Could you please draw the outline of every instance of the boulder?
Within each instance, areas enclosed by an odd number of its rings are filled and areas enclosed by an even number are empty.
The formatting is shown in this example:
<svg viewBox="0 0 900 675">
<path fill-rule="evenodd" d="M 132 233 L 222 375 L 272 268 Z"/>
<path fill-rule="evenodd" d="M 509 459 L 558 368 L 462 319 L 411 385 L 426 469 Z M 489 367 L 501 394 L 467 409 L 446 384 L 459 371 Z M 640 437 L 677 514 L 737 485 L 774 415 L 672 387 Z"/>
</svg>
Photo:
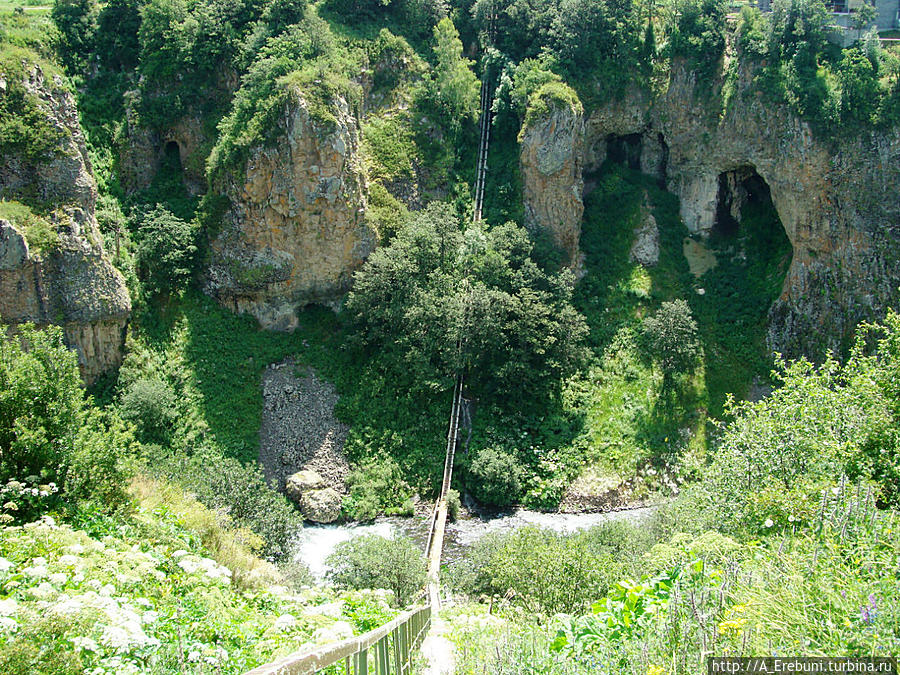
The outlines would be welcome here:
<svg viewBox="0 0 900 675">
<path fill-rule="evenodd" d="M 285 486 L 285 491 L 287 496 L 298 503 L 305 492 L 320 489 L 324 487 L 324 480 L 321 475 L 314 471 L 308 470 L 302 470 L 291 475 L 286 479 Z"/>
<path fill-rule="evenodd" d="M 293 474 L 287 478 L 285 485 L 285 491 L 288 497 L 297 503 L 304 517 L 308 520 L 319 523 L 329 523 L 338 519 L 341 514 L 342 500 L 341 494 L 335 489 L 328 487 L 320 474 L 310 470 L 303 470 Z"/>
<path fill-rule="evenodd" d="M 302 514 L 308 520 L 319 523 L 328 523 L 333 522 L 341 516 L 342 498 L 340 494 L 332 488 L 323 488 L 305 492 L 302 496 L 299 503 Z"/>
</svg>

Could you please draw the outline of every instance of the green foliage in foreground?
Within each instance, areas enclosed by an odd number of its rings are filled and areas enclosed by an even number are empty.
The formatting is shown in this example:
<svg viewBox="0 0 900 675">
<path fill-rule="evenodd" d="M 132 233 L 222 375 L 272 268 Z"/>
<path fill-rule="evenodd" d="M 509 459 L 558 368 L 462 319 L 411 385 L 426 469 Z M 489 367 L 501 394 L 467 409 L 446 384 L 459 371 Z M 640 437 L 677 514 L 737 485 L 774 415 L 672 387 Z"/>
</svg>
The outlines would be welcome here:
<svg viewBox="0 0 900 675">
<path fill-rule="evenodd" d="M 771 521 L 786 527 L 789 522 L 808 522 L 815 517 L 826 477 L 841 474 L 876 482 L 879 502 L 896 507 L 900 502 L 897 485 L 900 474 L 900 398 L 897 383 L 900 372 L 900 315 L 890 311 L 883 325 L 862 326 L 857 344 L 843 367 L 831 359 L 817 367 L 803 360 L 778 367 L 777 376 L 780 386 L 767 398 L 756 403 L 743 402 L 730 407 L 735 420 L 724 428 L 709 484 L 709 494 L 724 527 L 755 532 Z"/>
<path fill-rule="evenodd" d="M 334 552 L 326 561 L 330 569 L 327 577 L 339 587 L 355 589 L 374 588 L 386 588 L 393 593 L 394 601 L 401 607 L 410 604 L 424 587 L 426 579 L 426 564 L 420 549 L 409 538 L 401 537 L 390 539 L 373 534 L 354 538 L 337 546 Z"/>
<path fill-rule="evenodd" d="M 39 331 L 29 324 L 22 324 L 14 337 L 0 330 L 0 482 L 16 481 L 16 486 L 6 492 L 1 522 L 25 522 L 41 514 L 40 506 L 21 489 L 22 484 L 31 484 L 30 491 L 47 496 L 58 491 L 61 499 L 71 505 L 94 500 L 112 511 L 126 504 L 124 482 L 128 479 L 122 463 L 133 445 L 133 439 L 118 419 L 101 414 L 85 399 L 75 354 L 65 346 L 61 329 L 53 325 Z"/>
<path fill-rule="evenodd" d="M 900 649 L 900 589 L 896 578 L 900 539 L 896 526 L 897 414 L 900 409 L 900 316 L 891 311 L 883 324 L 861 327 L 859 341 L 845 366 L 828 361 L 817 368 L 802 360 L 779 368 L 780 387 L 766 400 L 732 406 L 733 420 L 723 426 L 715 457 L 703 480 L 660 511 L 643 529 L 644 545 L 603 558 L 590 549 L 591 531 L 573 537 L 562 550 L 542 558 L 540 578 L 532 579 L 529 566 L 555 534 L 520 531 L 499 540 L 482 539 L 455 575 L 459 589 L 473 596 L 485 592 L 512 598 L 500 622 L 460 621 L 453 630 L 463 656 L 459 672 L 466 672 L 467 664 L 484 662 L 491 673 L 591 673 L 603 666 L 620 673 L 702 673 L 707 654 L 740 655 L 887 656 Z M 542 595 L 541 578 L 556 579 L 550 591 L 565 590 L 568 576 L 577 577 L 565 556 L 577 551 L 594 562 L 586 567 L 608 582 L 602 592 L 594 585 L 591 612 L 578 610 L 589 598 L 574 595 L 574 615 L 535 622 L 535 607 L 548 616 L 558 607 Z M 572 544 L 583 535 L 588 543 L 583 550 Z M 591 585 L 583 580 L 571 590 Z"/>
<path fill-rule="evenodd" d="M 168 499 L 140 506 L 132 518 L 107 519 L 92 511 L 81 512 L 79 525 L 57 524 L 48 520 L 0 529 L 0 670 L 7 675 L 31 675 L 35 673 L 146 673 L 150 675 L 181 672 L 189 665 L 210 672 L 238 674 L 310 644 L 315 632 L 322 629 L 326 640 L 370 629 L 372 615 L 388 621 L 395 612 L 375 593 L 348 593 L 342 597 L 327 590 L 289 590 L 275 570 L 258 560 L 241 581 L 238 568 L 224 565 L 237 562 L 206 546 L 213 541 L 198 527 L 199 506 L 177 500 Z M 317 610 L 318 605 L 342 600 L 345 613 L 337 617 Z M 221 529 L 216 515 L 208 510 L 202 515 L 203 528 Z M 219 542 L 234 548 L 239 532 L 219 532 Z"/>
</svg>

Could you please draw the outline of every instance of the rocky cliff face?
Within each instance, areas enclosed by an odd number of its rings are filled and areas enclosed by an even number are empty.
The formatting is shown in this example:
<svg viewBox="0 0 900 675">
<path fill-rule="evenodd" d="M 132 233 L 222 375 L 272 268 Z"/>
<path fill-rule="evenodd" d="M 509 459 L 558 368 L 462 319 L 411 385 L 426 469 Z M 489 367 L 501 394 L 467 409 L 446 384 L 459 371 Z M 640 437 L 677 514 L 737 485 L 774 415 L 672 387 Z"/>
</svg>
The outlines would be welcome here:
<svg viewBox="0 0 900 675">
<path fill-rule="evenodd" d="M 359 125 L 342 99 L 334 99 L 330 105 L 333 121 L 322 122 L 311 115 L 302 90 L 293 90 L 279 129 L 279 140 L 273 145 L 254 149 L 241 175 L 233 175 L 220 189 L 232 201 L 221 231 L 214 240 L 205 289 L 227 307 L 254 315 L 265 329 L 292 330 L 297 324 L 296 309 L 310 303 L 334 301 L 350 288 L 352 273 L 362 264 L 375 245 L 375 234 L 366 223 L 365 179 L 359 155 Z"/>
<path fill-rule="evenodd" d="M 583 186 L 582 165 L 584 154 L 584 122 L 581 107 L 557 100 L 550 100 L 545 111 L 528 119 L 520 134 L 520 159 L 525 217 L 525 226 L 531 230 L 544 229 L 550 232 L 556 245 L 566 252 L 573 266 L 578 265 L 579 253 L 580 225 L 584 209 L 582 199 Z"/>
<path fill-rule="evenodd" d="M 121 364 L 125 330 L 131 307 L 124 280 L 105 255 L 94 215 L 96 188 L 91 172 L 84 139 L 80 130 L 74 98 L 58 77 L 47 82 L 39 66 L 29 68 L 25 87 L 38 100 L 53 125 L 65 131 L 59 146 L 45 161 L 30 162 L 15 154 L 5 154 L 0 160 L 0 194 L 4 199 L 36 201 L 54 209 L 47 217 L 55 228 L 58 242 L 45 251 L 31 251 L 24 233 L 10 222 L 0 219 L 0 318 L 14 330 L 17 323 L 32 322 L 39 325 L 58 324 L 63 327 L 68 345 L 77 351 L 83 377 L 88 382 Z"/>
<path fill-rule="evenodd" d="M 705 237 L 714 227 L 719 209 L 739 210 L 745 179 L 762 179 L 793 247 L 793 258 L 779 299 L 770 310 L 769 347 L 790 355 L 821 355 L 823 348 L 836 348 L 860 319 L 875 316 L 896 296 L 900 272 L 900 130 L 852 135 L 827 141 L 815 136 L 808 125 L 785 109 L 764 101 L 752 86 L 751 73 L 741 72 L 725 109 L 720 91 L 696 80 L 693 71 L 675 63 L 666 93 L 655 99 L 635 91 L 592 112 L 587 121 L 587 165 L 596 167 L 615 149 L 622 161 L 662 180 L 680 199 L 683 221 L 692 232 Z"/>
</svg>

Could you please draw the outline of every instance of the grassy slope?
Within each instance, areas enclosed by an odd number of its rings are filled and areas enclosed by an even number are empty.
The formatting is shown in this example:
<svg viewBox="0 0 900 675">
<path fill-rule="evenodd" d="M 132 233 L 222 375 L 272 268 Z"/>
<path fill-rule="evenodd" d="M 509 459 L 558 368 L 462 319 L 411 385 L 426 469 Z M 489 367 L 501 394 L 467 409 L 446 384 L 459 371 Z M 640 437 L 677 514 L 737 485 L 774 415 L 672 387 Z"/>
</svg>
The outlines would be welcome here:
<svg viewBox="0 0 900 675">
<path fill-rule="evenodd" d="M 720 264 L 697 280 L 690 273 L 681 245 L 687 231 L 679 217 L 677 198 L 658 188 L 653 180 L 615 165 L 607 165 L 599 175 L 596 189 L 587 197 L 582 239 L 588 273 L 580 283 L 576 295 L 577 305 L 589 321 L 594 361 L 586 377 L 575 385 L 585 411 L 586 458 L 601 472 L 627 479 L 648 462 L 658 468 L 688 459 L 686 468 L 696 467 L 704 452 L 710 419 L 721 417 L 727 395 L 745 396 L 753 376 L 766 376 L 770 367 L 764 349 L 765 314 L 780 289 L 789 258 L 784 258 L 784 234 L 770 212 L 756 213 L 746 219 L 738 239 L 711 241 Z M 687 298 L 698 321 L 704 353 L 703 361 L 693 377 L 683 378 L 676 396 L 668 401 L 660 392 L 661 377 L 640 353 L 638 339 L 640 320 L 665 300 Z M 649 270 L 629 261 L 634 226 L 640 222 L 644 201 L 650 205 L 660 231 L 660 263 Z M 780 252 L 770 259 L 764 254 L 770 247 Z M 735 254 L 738 249 L 745 251 L 745 261 Z"/>
</svg>

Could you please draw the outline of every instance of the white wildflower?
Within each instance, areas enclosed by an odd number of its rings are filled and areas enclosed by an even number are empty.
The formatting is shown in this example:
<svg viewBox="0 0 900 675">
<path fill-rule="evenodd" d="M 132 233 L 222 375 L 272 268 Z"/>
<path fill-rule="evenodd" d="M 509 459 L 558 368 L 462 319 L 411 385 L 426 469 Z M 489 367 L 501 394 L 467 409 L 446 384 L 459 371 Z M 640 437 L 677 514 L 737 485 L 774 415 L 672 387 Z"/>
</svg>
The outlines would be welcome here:
<svg viewBox="0 0 900 675">
<path fill-rule="evenodd" d="M 67 554 L 59 557 L 58 563 L 62 566 L 68 567 L 77 566 L 79 559 L 75 555 Z"/>
<path fill-rule="evenodd" d="M 18 628 L 18 623 L 14 620 L 3 615 L 0 619 L 0 631 L 5 632 L 15 632 Z"/>
<path fill-rule="evenodd" d="M 7 572 L 14 567 L 14 564 L 8 560 L 4 558 L 0 557 L 0 573 L 3 573 Z"/>
<path fill-rule="evenodd" d="M 45 578 L 49 575 L 49 571 L 45 565 L 36 565 L 24 568 L 22 571 L 25 576 L 36 579 L 41 578 Z"/>
<path fill-rule="evenodd" d="M 769 528 L 773 527 L 774 523 L 772 519 L 768 518 L 769 519 L 766 519 L 764 523 L 764 527 Z"/>
<path fill-rule="evenodd" d="M 176 551 L 172 553 L 172 558 L 177 559 L 189 554 L 188 551 L 184 550 L 176 550 Z"/>
<path fill-rule="evenodd" d="M 193 650 L 188 653 L 187 660 L 192 663 L 198 662 L 201 657 L 201 651 Z"/>
<path fill-rule="evenodd" d="M 18 606 L 16 600 L 10 598 L 5 600 L 0 600 L 0 616 L 10 616 L 16 613 Z"/>
<path fill-rule="evenodd" d="M 80 544 L 76 543 L 71 545 L 66 548 L 71 554 L 78 555 L 84 553 L 84 546 Z"/>
<path fill-rule="evenodd" d="M 284 631 L 296 626 L 296 618 L 290 614 L 281 614 L 275 621 L 273 625 L 274 630 L 279 631 Z"/>
<path fill-rule="evenodd" d="M 74 638 L 73 641 L 74 646 L 79 650 L 84 650 L 93 652 L 97 652 L 100 648 L 96 641 L 88 637 L 83 637 L 79 636 Z"/>
<path fill-rule="evenodd" d="M 56 573 L 50 574 L 49 579 L 50 583 L 57 585 L 61 585 L 65 584 L 68 579 L 68 575 L 62 572 L 58 572 Z"/>
<path fill-rule="evenodd" d="M 110 597 L 115 594 L 116 588 L 111 584 L 106 584 L 99 589 L 98 592 L 101 596 Z"/>
<path fill-rule="evenodd" d="M 141 619 L 143 623 L 147 624 L 156 622 L 159 618 L 158 612 L 152 610 L 148 610 L 143 613 Z"/>
<path fill-rule="evenodd" d="M 70 598 L 68 595 L 63 594 L 55 605 L 51 608 L 51 612 L 66 616 L 72 616 L 76 615 L 82 611 L 84 607 L 84 604 L 81 598 L 82 596 Z"/>
<path fill-rule="evenodd" d="M 129 633 L 124 628 L 117 626 L 105 626 L 101 638 L 101 642 L 105 645 L 113 649 L 127 649 L 131 644 Z"/>
</svg>

